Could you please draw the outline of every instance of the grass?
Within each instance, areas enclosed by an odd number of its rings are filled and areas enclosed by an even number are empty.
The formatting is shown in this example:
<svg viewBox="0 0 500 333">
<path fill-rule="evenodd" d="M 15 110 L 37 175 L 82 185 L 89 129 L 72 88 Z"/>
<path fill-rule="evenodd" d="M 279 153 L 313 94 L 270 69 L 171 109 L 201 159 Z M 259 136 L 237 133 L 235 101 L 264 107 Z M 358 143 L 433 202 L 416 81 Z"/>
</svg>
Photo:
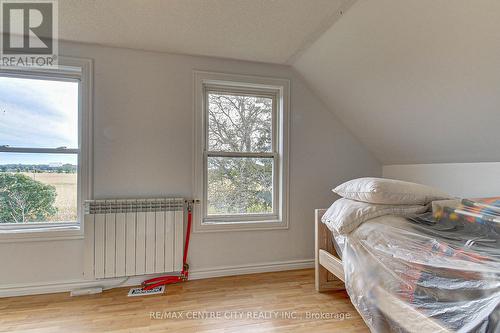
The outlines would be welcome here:
<svg viewBox="0 0 500 333">
<path fill-rule="evenodd" d="M 57 195 L 55 205 L 59 212 L 50 220 L 60 222 L 73 221 L 77 221 L 77 174 L 51 173 L 22 173 L 33 179 L 46 184 L 53 185 L 56 189 Z"/>
</svg>

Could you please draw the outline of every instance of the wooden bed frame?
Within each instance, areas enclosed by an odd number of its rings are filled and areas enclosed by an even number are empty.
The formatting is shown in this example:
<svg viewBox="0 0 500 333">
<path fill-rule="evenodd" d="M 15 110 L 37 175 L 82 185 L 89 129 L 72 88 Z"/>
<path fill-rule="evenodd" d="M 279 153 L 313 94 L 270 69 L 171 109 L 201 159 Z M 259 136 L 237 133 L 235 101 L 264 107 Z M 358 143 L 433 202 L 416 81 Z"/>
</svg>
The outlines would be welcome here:
<svg viewBox="0 0 500 333">
<path fill-rule="evenodd" d="M 315 287 L 318 292 L 345 290 L 344 280 L 345 276 L 342 261 L 336 251 L 332 241 L 332 234 L 325 224 L 321 223 L 321 218 L 327 209 L 315 209 Z M 379 301 L 378 307 L 381 312 L 408 332 L 425 333 L 452 332 L 436 321 L 426 316 L 403 302 L 380 286 L 374 290 Z"/>
</svg>

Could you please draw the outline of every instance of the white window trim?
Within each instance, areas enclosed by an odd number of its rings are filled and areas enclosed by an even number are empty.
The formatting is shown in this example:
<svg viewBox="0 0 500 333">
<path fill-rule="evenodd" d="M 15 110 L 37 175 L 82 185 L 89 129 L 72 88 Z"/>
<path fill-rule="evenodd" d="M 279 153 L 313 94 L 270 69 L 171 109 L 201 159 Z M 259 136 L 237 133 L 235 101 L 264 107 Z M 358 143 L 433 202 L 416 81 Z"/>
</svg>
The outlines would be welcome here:
<svg viewBox="0 0 500 333">
<path fill-rule="evenodd" d="M 75 79 L 81 80 L 79 95 L 79 138 L 78 183 L 78 222 L 74 222 L 14 224 L 0 225 L 0 243 L 9 242 L 58 240 L 75 239 L 83 239 L 84 235 L 83 211 L 83 203 L 87 200 L 92 199 L 93 189 L 93 156 L 92 152 L 93 142 L 93 63 L 91 59 L 67 57 L 59 57 L 59 68 L 56 70 L 48 68 L 19 68 L 13 69 L 4 67 L 0 69 L 0 74 L 22 77 L 36 77 L 40 78 L 57 76 L 62 78 Z M 20 151 L 24 149 L 13 149 L 5 148 L 1 151 L 9 152 Z M 34 152 L 43 152 L 43 149 L 33 149 Z M 80 68 L 82 71 L 74 71 L 74 68 Z M 71 152 L 71 148 L 64 151 Z M 47 153 L 54 153 L 48 149 Z"/>
<path fill-rule="evenodd" d="M 200 199 L 201 204 L 194 207 L 193 232 L 200 232 L 238 231 L 251 230 L 288 229 L 289 204 L 288 187 L 289 179 L 288 175 L 289 135 L 290 81 L 285 79 L 199 71 L 194 71 L 194 118 L 195 122 L 194 129 L 194 168 L 193 172 L 194 182 L 193 194 L 196 199 Z M 205 169 L 204 165 L 205 130 L 204 100 L 205 96 L 204 90 L 206 85 L 213 86 L 219 86 L 231 88 L 252 89 L 276 92 L 276 120 L 274 124 L 279 141 L 277 146 L 279 172 L 276 203 L 278 209 L 273 215 L 244 215 L 236 220 L 235 216 L 215 218 L 217 217 L 203 218 L 205 210 L 204 185 Z"/>
</svg>

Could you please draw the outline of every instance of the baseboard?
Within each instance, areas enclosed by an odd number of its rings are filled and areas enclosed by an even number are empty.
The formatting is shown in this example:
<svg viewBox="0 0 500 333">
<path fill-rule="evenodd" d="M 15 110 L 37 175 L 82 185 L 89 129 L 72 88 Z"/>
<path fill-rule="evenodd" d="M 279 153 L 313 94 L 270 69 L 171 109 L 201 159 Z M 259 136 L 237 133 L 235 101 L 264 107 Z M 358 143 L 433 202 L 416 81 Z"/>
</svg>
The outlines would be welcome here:
<svg viewBox="0 0 500 333">
<path fill-rule="evenodd" d="M 81 280 L 63 281 L 40 284 L 16 284 L 0 286 L 0 297 L 9 297 L 29 295 L 68 292 L 72 290 L 93 287 L 101 287 L 104 289 L 140 285 L 143 280 L 160 275 L 162 274 L 155 274 L 153 275 L 135 276 L 127 278 L 118 278 L 99 280 Z M 201 269 L 190 271 L 190 280 L 239 275 L 258 273 L 282 271 L 311 268 L 314 268 L 314 259 L 308 259 L 306 260 L 296 260 L 275 262 L 230 266 L 221 266 L 208 269 Z"/>
<path fill-rule="evenodd" d="M 297 260 L 276 262 L 253 264 L 233 266 L 222 266 L 209 269 L 202 269 L 190 271 L 190 279 L 194 280 L 199 279 L 238 275 L 269 272 L 283 271 L 300 269 L 313 268 L 314 266 L 314 259 L 309 259 L 307 260 Z"/>
<path fill-rule="evenodd" d="M 9 297 L 30 295 L 54 293 L 67 292 L 78 289 L 97 287 L 101 287 L 104 289 L 108 289 L 127 286 L 132 286 L 139 285 L 144 280 L 150 277 L 149 275 L 147 276 L 136 276 L 128 278 L 118 278 L 98 280 L 82 280 L 60 281 L 51 282 L 40 284 L 17 284 L 0 286 L 0 298 L 5 297 Z"/>
</svg>

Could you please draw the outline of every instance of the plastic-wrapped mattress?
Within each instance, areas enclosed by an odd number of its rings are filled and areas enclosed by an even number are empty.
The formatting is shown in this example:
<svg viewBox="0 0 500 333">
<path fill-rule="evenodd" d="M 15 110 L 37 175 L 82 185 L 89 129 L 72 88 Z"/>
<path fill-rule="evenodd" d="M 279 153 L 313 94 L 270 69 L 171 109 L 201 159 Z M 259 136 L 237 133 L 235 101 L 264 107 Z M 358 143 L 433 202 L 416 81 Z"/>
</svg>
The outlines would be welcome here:
<svg viewBox="0 0 500 333">
<path fill-rule="evenodd" d="M 336 236 L 337 245 L 343 244 L 341 251 L 346 281 L 346 287 L 352 301 L 373 332 L 406 331 L 397 323 L 406 318 L 391 318 L 379 306 L 384 301 L 376 290 L 381 288 L 405 304 L 450 330 L 461 332 L 500 332 L 500 223 L 495 222 L 500 211 L 482 206 L 473 206 L 479 202 L 467 203 L 458 201 L 434 205 L 434 214 L 430 213 L 409 218 L 390 216 L 383 216 L 365 222 L 354 231 L 345 237 Z"/>
<path fill-rule="evenodd" d="M 336 235 L 332 234 L 332 243 L 340 259 L 342 259 L 342 252 L 345 246 L 345 237 L 339 235 L 335 236 Z"/>
</svg>

